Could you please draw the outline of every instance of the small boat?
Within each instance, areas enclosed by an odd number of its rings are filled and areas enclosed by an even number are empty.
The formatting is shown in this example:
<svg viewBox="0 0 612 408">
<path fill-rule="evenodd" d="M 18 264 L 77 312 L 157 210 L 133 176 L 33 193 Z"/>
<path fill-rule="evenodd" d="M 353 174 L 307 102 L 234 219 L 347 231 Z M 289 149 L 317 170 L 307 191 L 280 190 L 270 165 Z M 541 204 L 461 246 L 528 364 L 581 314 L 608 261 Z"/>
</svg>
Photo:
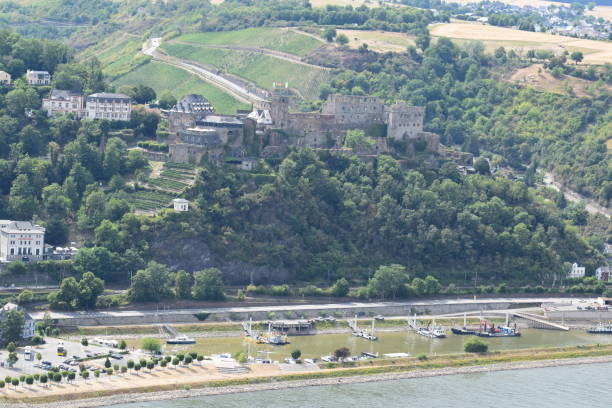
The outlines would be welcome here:
<svg viewBox="0 0 612 408">
<path fill-rule="evenodd" d="M 509 326 L 501 326 L 495 327 L 494 324 L 489 322 L 485 319 L 481 319 L 481 323 L 480 330 L 475 333 L 476 336 L 483 337 L 520 337 L 521 333 L 515 323 L 513 328 Z"/>
<path fill-rule="evenodd" d="M 371 331 L 369 332 L 363 329 L 359 329 L 357 323 L 357 316 L 356 314 L 354 320 L 347 320 L 349 326 L 352 330 L 352 336 L 363 338 L 367 340 L 374 341 L 378 340 L 378 338 L 375 334 L 375 319 L 372 320 L 372 324 Z"/>
<path fill-rule="evenodd" d="M 263 334 L 259 334 L 256 339 L 256 343 L 262 344 L 281 345 L 290 344 L 286 335 L 282 333 L 277 331 L 273 331 L 271 328 L 271 322 L 268 325 L 268 332 Z"/>
<path fill-rule="evenodd" d="M 446 333 L 443 327 L 441 326 L 436 326 L 435 321 L 436 320 L 433 320 L 431 325 L 431 329 L 427 328 L 418 328 L 416 332 L 420 335 L 425 337 L 432 338 L 444 338 L 446 337 Z"/>
<path fill-rule="evenodd" d="M 182 335 L 169 339 L 165 342 L 168 344 L 195 344 L 196 340 L 192 338 Z"/>
<path fill-rule="evenodd" d="M 612 334 L 612 324 L 604 324 L 600 322 L 597 326 L 586 329 L 587 334 L 588 333 L 595 334 Z"/>
<path fill-rule="evenodd" d="M 477 331 L 475 330 L 470 330 L 464 327 L 460 328 L 451 328 L 452 333 L 456 335 L 476 335 Z"/>
</svg>

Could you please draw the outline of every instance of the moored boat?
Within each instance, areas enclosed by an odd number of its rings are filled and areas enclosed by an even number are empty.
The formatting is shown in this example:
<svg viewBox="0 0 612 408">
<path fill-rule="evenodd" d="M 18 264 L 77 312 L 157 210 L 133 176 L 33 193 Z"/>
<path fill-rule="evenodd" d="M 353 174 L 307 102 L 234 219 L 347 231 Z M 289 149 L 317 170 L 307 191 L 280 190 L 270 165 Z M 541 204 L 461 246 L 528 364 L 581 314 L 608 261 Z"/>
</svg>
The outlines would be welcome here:
<svg viewBox="0 0 612 408">
<path fill-rule="evenodd" d="M 172 338 L 171 338 L 166 341 L 167 344 L 195 344 L 196 340 L 192 338 L 183 335 Z"/>
<path fill-rule="evenodd" d="M 586 329 L 587 334 L 588 333 L 595 334 L 612 334 L 612 324 L 604 324 L 600 322 L 597 326 Z"/>
</svg>

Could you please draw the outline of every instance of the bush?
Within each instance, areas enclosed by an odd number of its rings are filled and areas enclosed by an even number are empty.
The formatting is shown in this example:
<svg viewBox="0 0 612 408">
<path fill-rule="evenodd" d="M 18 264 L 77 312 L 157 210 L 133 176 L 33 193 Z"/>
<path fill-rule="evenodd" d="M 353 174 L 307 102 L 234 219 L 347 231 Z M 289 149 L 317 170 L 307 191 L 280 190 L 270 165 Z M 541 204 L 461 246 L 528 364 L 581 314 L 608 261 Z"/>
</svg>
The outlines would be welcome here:
<svg viewBox="0 0 612 408">
<path fill-rule="evenodd" d="M 419 361 L 424 361 L 428 360 L 428 359 L 427 355 L 423 354 L 419 354 L 417 357 Z"/>
<path fill-rule="evenodd" d="M 44 342 L 44 341 L 43 337 L 39 335 L 36 335 L 32 337 L 32 343 L 35 344 L 43 344 Z"/>
<path fill-rule="evenodd" d="M 210 313 L 202 312 L 198 312 L 200 313 L 195 313 L 194 316 L 195 317 L 199 320 L 197 321 L 203 321 L 207 319 L 211 314 Z"/>
<path fill-rule="evenodd" d="M 469 339 L 464 343 L 464 350 L 465 352 L 474 353 L 484 353 L 488 351 L 488 344 L 479 339 L 473 337 Z"/>
</svg>

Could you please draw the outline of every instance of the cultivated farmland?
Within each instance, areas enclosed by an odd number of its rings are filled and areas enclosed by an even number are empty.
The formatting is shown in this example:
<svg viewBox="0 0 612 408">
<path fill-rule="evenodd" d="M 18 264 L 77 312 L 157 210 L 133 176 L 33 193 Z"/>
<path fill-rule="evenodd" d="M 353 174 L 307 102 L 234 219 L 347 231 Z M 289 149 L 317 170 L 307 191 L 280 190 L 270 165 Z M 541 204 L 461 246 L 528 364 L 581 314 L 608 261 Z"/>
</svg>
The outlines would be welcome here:
<svg viewBox="0 0 612 408">
<path fill-rule="evenodd" d="M 446 37 L 461 43 L 477 40 L 483 42 L 488 52 L 502 46 L 523 53 L 530 49 L 550 49 L 557 53 L 561 53 L 565 50 L 571 51 L 583 51 L 585 64 L 602 64 L 612 61 L 612 43 L 608 42 L 575 38 L 542 33 L 538 33 L 475 23 L 454 22 L 447 24 L 438 24 L 430 26 L 430 32 L 433 37 Z"/>
<path fill-rule="evenodd" d="M 369 49 L 380 52 L 386 52 L 390 51 L 397 52 L 405 52 L 407 47 L 410 45 L 415 45 L 414 37 L 403 33 L 383 31 L 353 30 L 348 30 L 342 29 L 337 32 L 346 35 L 349 39 L 349 46 L 352 48 L 359 48 L 363 43 L 367 44 Z"/>
</svg>

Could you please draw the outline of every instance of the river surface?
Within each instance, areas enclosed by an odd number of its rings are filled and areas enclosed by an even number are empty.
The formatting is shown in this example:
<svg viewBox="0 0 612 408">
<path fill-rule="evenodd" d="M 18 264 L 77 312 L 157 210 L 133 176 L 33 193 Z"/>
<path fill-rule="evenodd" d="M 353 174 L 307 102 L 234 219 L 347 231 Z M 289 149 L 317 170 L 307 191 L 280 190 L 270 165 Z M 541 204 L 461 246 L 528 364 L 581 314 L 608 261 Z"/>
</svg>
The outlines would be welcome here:
<svg viewBox="0 0 612 408">
<path fill-rule="evenodd" d="M 465 408 L 533 407 L 544 408 L 586 407 L 593 408 L 603 408 L 612 406 L 612 387 L 611 383 L 612 363 L 582 365 L 455 375 L 365 383 L 229 394 L 168 401 L 144 402 L 113 406 L 108 408 L 193 408 L 216 407 L 230 408 L 255 407 L 277 408 L 298 407 L 327 407 L 331 408 L 350 407 L 369 407 L 402 408 L 406 407 Z"/>
<path fill-rule="evenodd" d="M 341 347 L 348 347 L 354 356 L 363 352 L 394 353 L 401 352 L 413 355 L 426 354 L 431 355 L 463 352 L 463 344 L 470 336 L 460 336 L 452 334 L 448 330 L 448 337 L 444 339 L 429 339 L 409 331 L 386 332 L 377 332 L 379 340 L 373 342 L 353 336 L 349 333 L 337 334 L 325 334 L 289 337 L 290 344 L 279 346 L 257 344 L 250 340 L 240 337 L 198 338 L 196 345 L 180 346 L 165 346 L 165 353 L 177 351 L 194 351 L 206 355 L 226 352 L 231 353 L 242 351 L 252 356 L 256 356 L 258 351 L 270 352 L 270 359 L 280 361 L 290 356 L 292 350 L 300 349 L 303 358 L 318 358 L 325 355 L 333 354 L 333 351 Z M 599 343 L 604 344 L 612 344 L 612 336 L 589 334 L 582 330 L 573 330 L 568 332 L 548 330 L 523 329 L 520 337 L 482 339 L 488 343 L 490 351 L 530 348 L 573 346 Z M 142 340 L 127 340 L 129 348 L 140 348 Z"/>
</svg>

